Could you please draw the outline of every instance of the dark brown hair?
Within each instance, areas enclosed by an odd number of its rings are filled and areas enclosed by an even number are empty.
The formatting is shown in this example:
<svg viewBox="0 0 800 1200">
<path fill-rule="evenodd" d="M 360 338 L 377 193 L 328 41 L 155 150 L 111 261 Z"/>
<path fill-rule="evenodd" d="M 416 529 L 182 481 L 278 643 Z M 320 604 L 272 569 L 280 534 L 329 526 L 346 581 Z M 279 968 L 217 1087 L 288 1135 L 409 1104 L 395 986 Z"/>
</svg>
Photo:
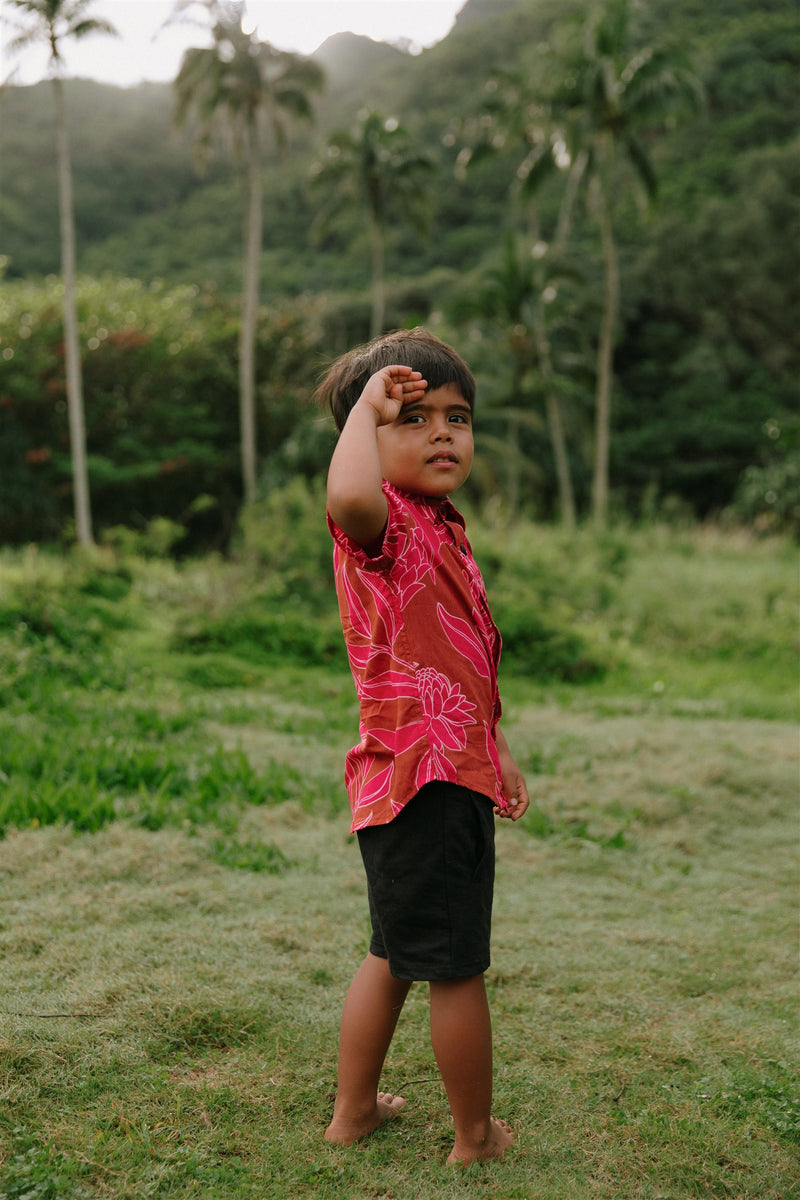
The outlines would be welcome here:
<svg viewBox="0 0 800 1200">
<path fill-rule="evenodd" d="M 451 385 L 457 389 L 470 408 L 474 410 L 475 394 L 475 379 L 466 364 L 452 347 L 420 326 L 410 330 L 398 330 L 379 337 L 346 353 L 329 367 L 314 394 L 316 402 L 330 409 L 340 433 L 370 376 L 387 365 L 404 365 L 420 372 L 431 390 Z"/>
</svg>

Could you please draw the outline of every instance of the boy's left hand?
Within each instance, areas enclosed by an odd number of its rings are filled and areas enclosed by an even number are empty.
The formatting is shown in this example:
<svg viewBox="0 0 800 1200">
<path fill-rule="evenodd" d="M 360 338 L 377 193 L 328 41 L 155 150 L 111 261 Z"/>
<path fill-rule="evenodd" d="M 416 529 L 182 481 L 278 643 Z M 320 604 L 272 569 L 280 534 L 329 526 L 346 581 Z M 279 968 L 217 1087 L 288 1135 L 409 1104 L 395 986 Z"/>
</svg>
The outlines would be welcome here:
<svg viewBox="0 0 800 1200">
<path fill-rule="evenodd" d="M 515 821 L 521 818 L 528 808 L 530 800 L 526 784 L 522 773 L 511 755 L 507 752 L 500 752 L 500 761 L 504 794 L 507 804 L 505 809 L 496 804 L 494 811 L 497 816 Z"/>
</svg>

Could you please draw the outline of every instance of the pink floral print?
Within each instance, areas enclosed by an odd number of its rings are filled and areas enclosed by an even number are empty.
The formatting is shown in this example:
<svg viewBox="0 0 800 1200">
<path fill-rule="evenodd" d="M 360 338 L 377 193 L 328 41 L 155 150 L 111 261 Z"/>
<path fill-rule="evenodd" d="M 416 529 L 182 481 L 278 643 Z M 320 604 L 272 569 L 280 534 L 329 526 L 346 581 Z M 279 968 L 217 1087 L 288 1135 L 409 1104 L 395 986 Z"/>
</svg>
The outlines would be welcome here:
<svg viewBox="0 0 800 1200">
<path fill-rule="evenodd" d="M 390 513 L 380 556 L 371 559 L 328 519 L 334 541 L 334 569 L 345 640 L 361 710 L 361 741 L 346 757 L 345 782 L 352 809 L 352 830 L 390 821 L 425 783 L 436 779 L 457 782 L 504 804 L 494 732 L 500 711 L 496 680 L 501 641 L 490 615 L 482 581 L 465 537 L 462 519 L 450 502 L 408 495 L 384 483 Z"/>
</svg>

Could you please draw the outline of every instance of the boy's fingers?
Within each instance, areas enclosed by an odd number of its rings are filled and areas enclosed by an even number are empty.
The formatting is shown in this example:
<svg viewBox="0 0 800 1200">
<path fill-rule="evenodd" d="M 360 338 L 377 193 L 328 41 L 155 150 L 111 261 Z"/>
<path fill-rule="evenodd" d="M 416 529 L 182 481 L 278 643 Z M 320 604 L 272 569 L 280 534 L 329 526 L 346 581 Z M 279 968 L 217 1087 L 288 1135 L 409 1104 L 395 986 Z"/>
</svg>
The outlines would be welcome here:
<svg viewBox="0 0 800 1200">
<path fill-rule="evenodd" d="M 516 821 L 523 815 L 529 806 L 529 796 L 524 782 L 521 778 L 515 785 L 513 792 L 506 796 L 506 808 L 495 807 L 495 811 L 498 816 Z"/>
<path fill-rule="evenodd" d="M 384 372 L 394 377 L 398 376 L 411 379 L 415 377 L 421 379 L 421 372 L 415 370 L 407 366 L 400 364 L 392 364 L 383 369 Z"/>
<path fill-rule="evenodd" d="M 522 794 L 518 797 L 517 802 L 511 815 L 514 820 L 517 820 L 522 817 L 529 807 L 530 800 L 526 790 L 523 790 Z"/>
</svg>

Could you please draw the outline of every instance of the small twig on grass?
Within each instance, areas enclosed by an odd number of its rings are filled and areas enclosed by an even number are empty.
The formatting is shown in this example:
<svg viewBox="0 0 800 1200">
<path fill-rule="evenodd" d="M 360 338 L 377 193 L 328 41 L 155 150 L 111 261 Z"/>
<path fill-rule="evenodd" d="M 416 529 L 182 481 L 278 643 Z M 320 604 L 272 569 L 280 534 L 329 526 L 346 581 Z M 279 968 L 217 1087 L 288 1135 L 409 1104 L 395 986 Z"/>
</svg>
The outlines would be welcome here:
<svg viewBox="0 0 800 1200">
<path fill-rule="evenodd" d="M 627 1089 L 628 1084 L 627 1080 L 623 1080 L 621 1087 L 617 1094 L 612 1097 L 612 1103 L 619 1103 L 623 1095 Z"/>
<path fill-rule="evenodd" d="M 124 1171 L 113 1169 L 100 1162 L 90 1159 L 80 1152 L 75 1152 L 75 1158 L 80 1162 L 98 1169 L 109 1175 L 116 1176 L 121 1176 Z"/>
</svg>

